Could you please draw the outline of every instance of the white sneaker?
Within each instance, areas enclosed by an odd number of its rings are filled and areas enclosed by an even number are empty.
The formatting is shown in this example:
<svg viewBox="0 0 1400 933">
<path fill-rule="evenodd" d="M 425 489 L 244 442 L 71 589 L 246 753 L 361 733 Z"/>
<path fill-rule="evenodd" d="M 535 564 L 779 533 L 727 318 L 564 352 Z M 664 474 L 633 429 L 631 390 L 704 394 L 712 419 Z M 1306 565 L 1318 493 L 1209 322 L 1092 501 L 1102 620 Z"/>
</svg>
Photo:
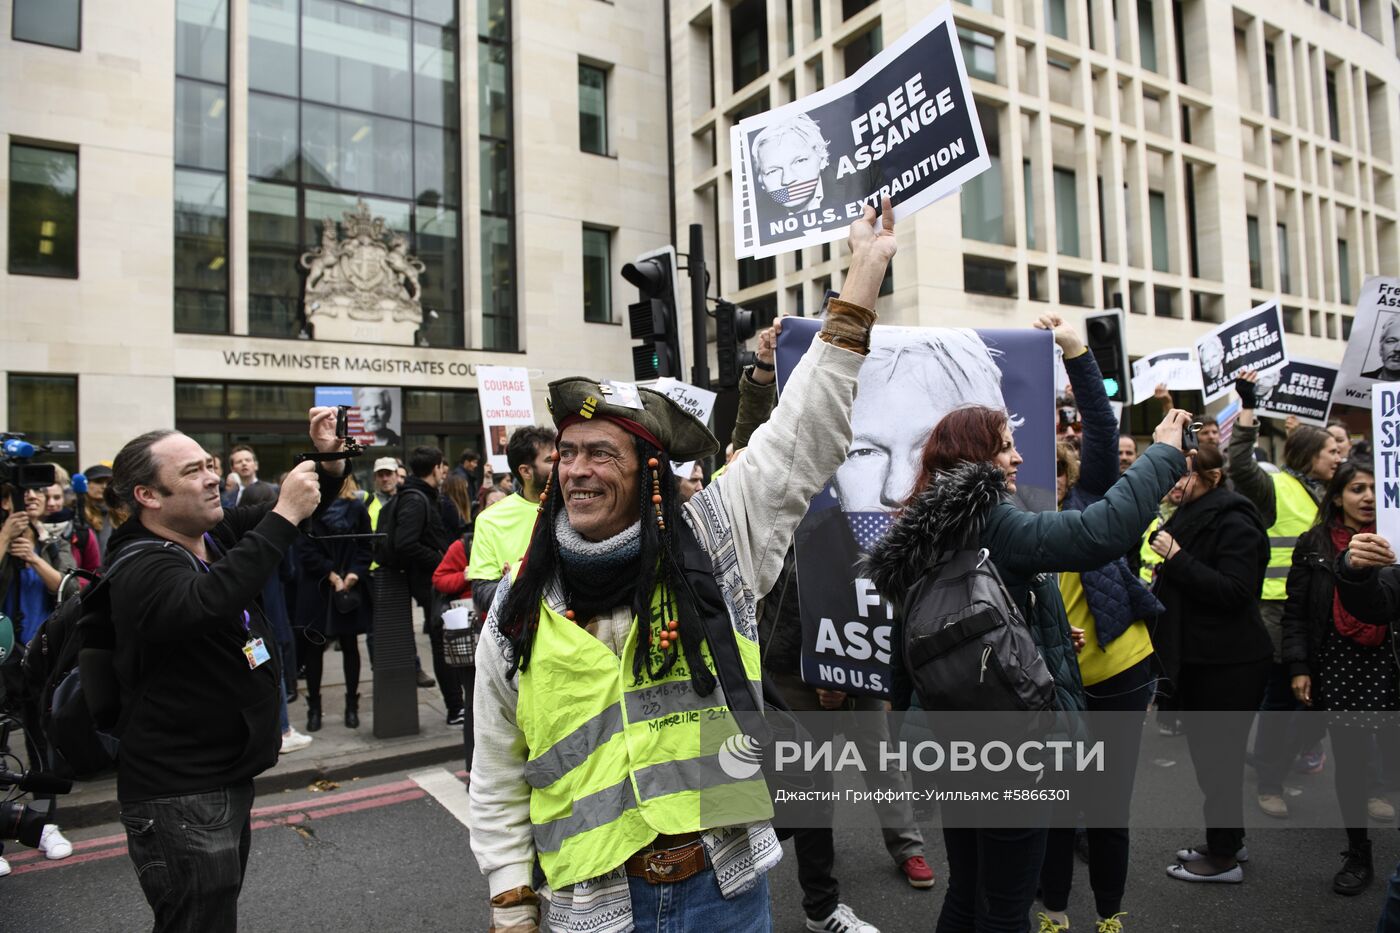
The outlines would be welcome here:
<svg viewBox="0 0 1400 933">
<path fill-rule="evenodd" d="M 280 753 L 288 753 L 300 750 L 310 745 L 313 741 L 313 737 L 299 732 L 292 726 L 288 732 L 283 735 Z"/>
<path fill-rule="evenodd" d="M 48 859 L 57 860 L 69 857 L 73 851 L 72 844 L 60 833 L 59 828 L 56 824 L 46 824 L 42 832 L 38 849 L 45 854 Z"/>
<path fill-rule="evenodd" d="M 876 927 L 860 919 L 848 905 L 840 903 L 829 917 L 822 920 L 806 919 L 806 925 L 807 929 L 816 933 L 880 933 Z"/>
<path fill-rule="evenodd" d="M 7 860 L 2 856 L 0 856 L 0 878 L 11 873 L 11 867 Z"/>
</svg>

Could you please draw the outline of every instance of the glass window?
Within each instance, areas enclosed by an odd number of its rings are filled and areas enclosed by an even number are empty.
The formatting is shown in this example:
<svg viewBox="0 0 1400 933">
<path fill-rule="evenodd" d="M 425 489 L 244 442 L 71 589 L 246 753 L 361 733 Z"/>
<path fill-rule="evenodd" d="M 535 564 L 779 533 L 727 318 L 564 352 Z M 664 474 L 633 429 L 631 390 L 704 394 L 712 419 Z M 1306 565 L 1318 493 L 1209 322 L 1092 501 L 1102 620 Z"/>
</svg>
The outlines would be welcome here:
<svg viewBox="0 0 1400 933">
<path fill-rule="evenodd" d="M 767 257 L 758 259 L 748 258 L 738 260 L 738 284 L 741 289 L 747 288 L 773 280 L 776 276 L 776 257 Z"/>
<path fill-rule="evenodd" d="M 765 0 L 742 0 L 730 10 L 732 69 L 732 89 L 739 90 L 768 71 L 768 42 L 766 4 Z"/>
<path fill-rule="evenodd" d="M 1277 253 L 1280 278 L 1280 291 L 1287 293 L 1292 291 L 1291 286 L 1289 242 L 1287 226 L 1281 223 L 1276 225 Z"/>
<path fill-rule="evenodd" d="M 14 0 L 13 5 L 12 35 L 15 40 L 36 43 L 74 50 L 80 49 L 80 0 Z"/>
<path fill-rule="evenodd" d="M 1250 281 L 1251 287 L 1258 288 L 1263 288 L 1261 245 L 1259 219 L 1254 216 L 1247 216 L 1246 221 L 1248 246 Z"/>
<path fill-rule="evenodd" d="M 989 170 L 965 182 L 961 194 L 962 234 L 965 238 L 994 243 L 1006 243 L 1004 215 L 1002 169 L 999 150 L 1000 110 L 979 100 L 976 106 L 991 163 Z"/>
<path fill-rule="evenodd" d="M 8 271 L 12 274 L 37 275 L 76 278 L 78 274 L 78 153 L 11 143 L 10 163 Z"/>
<path fill-rule="evenodd" d="M 873 4 L 876 0 L 842 0 L 842 11 L 843 19 L 849 19 L 857 13 Z"/>
<path fill-rule="evenodd" d="M 972 293 L 1014 298 L 1017 291 L 1014 265 L 994 259 L 965 255 L 963 259 L 964 290 Z"/>
<path fill-rule="evenodd" d="M 997 81 L 996 41 L 994 36 L 969 28 L 959 27 L 958 34 L 968 76 L 993 82 Z"/>
<path fill-rule="evenodd" d="M 248 171 L 250 176 L 291 181 L 296 181 L 298 176 L 298 106 L 294 101 L 252 93 L 248 94 Z"/>
<path fill-rule="evenodd" d="M 388 116 L 411 117 L 412 89 L 410 79 L 410 26 L 408 21 L 359 6 L 327 0 L 304 0 L 302 19 L 302 94 L 303 98 Z"/>
<path fill-rule="evenodd" d="M 240 384 L 234 383 L 227 386 L 227 419 L 232 420 L 306 420 L 306 412 L 314 403 L 314 386 L 304 385 Z"/>
<path fill-rule="evenodd" d="M 205 383 L 177 381 L 175 388 L 176 417 L 194 419 L 223 419 L 223 383 Z"/>
<path fill-rule="evenodd" d="M 1265 57 L 1266 79 L 1269 115 L 1274 118 L 1279 118 L 1279 112 L 1276 67 L 1273 49 L 1271 45 L 1266 48 Z"/>
<path fill-rule="evenodd" d="M 607 92 L 607 72 L 602 68 L 580 62 L 578 70 L 579 84 L 579 129 L 580 147 L 582 151 L 603 155 L 608 155 Z"/>
<path fill-rule="evenodd" d="M 1336 74 L 1332 71 L 1327 71 L 1325 85 L 1329 132 L 1330 138 L 1336 141 L 1340 141 L 1340 115 L 1338 102 Z"/>
<path fill-rule="evenodd" d="M 249 286 L 249 329 L 252 336 L 297 336 L 301 318 L 301 281 L 298 266 L 301 244 L 298 232 L 297 190 L 291 186 L 252 181 L 248 184 Z"/>
<path fill-rule="evenodd" d="M 175 172 L 174 255 L 174 319 L 175 329 L 180 332 L 225 333 L 228 329 L 227 297 L 228 285 L 227 250 L 227 187 L 225 175 L 181 169 Z"/>
<path fill-rule="evenodd" d="M 457 0 L 414 0 L 413 7 L 413 15 L 418 19 L 427 21 L 454 28 L 456 27 Z"/>
<path fill-rule="evenodd" d="M 305 183 L 407 198 L 412 196 L 412 136 L 410 123 L 366 114 L 337 110 L 312 104 L 302 104 L 302 141 Z"/>
<path fill-rule="evenodd" d="M 612 233 L 605 229 L 584 227 L 582 252 L 583 258 L 584 321 L 596 323 L 612 323 L 610 239 Z"/>
<path fill-rule="evenodd" d="M 456 91 L 457 81 L 456 32 L 417 22 L 414 26 L 414 117 L 417 121 L 455 128 L 458 124 Z"/>
<path fill-rule="evenodd" d="M 415 225 L 413 247 L 415 254 L 425 267 L 419 279 L 422 290 L 421 301 L 425 316 L 424 334 L 431 346 L 461 346 L 464 338 L 464 321 L 459 309 L 464 307 L 462 280 L 458 259 L 460 254 L 459 215 L 455 209 L 420 204 L 414 211 Z M 439 312 L 435 319 L 429 314 L 430 310 Z"/>
<path fill-rule="evenodd" d="M 854 39 L 844 47 L 843 54 L 845 74 L 849 76 L 856 72 L 882 50 L 882 31 L 879 23 Z"/>
<path fill-rule="evenodd" d="M 1163 192 L 1149 191 L 1149 215 L 1151 237 L 1153 270 L 1165 272 L 1170 271 L 1170 244 L 1168 232 L 1166 200 Z"/>
<path fill-rule="evenodd" d="M 480 191 L 482 210 L 489 213 L 506 214 L 511 212 L 512 206 L 509 144 L 505 142 L 482 140 L 480 144 L 481 172 Z"/>
<path fill-rule="evenodd" d="M 248 78 L 250 88 L 294 96 L 298 95 L 297 16 L 297 0 L 249 0 L 248 22 L 249 40 L 248 45 L 249 53 Z"/>
<path fill-rule="evenodd" d="M 457 133 L 418 123 L 414 128 L 415 141 L 414 196 L 417 203 L 430 206 L 456 205 L 459 194 L 458 162 L 457 153 Z"/>
<path fill-rule="evenodd" d="M 54 441 L 77 441 L 77 377 L 64 375 L 24 375 L 11 373 L 7 378 L 8 416 L 8 429 L 26 434 L 28 440 L 37 445 Z M 79 452 L 71 454 L 44 454 L 42 462 L 57 462 L 71 472 L 78 470 Z"/>
<path fill-rule="evenodd" d="M 503 138 L 510 138 L 509 76 L 507 72 L 509 57 L 508 50 L 503 46 L 492 44 L 481 49 L 479 92 L 479 130 L 481 134 Z"/>
<path fill-rule="evenodd" d="M 1352 300 L 1352 287 L 1349 251 L 1349 245 L 1347 239 L 1337 239 L 1337 271 L 1339 287 L 1339 301 L 1344 304 L 1350 304 Z"/>
<path fill-rule="evenodd" d="M 1154 4 L 1149 0 L 1138 0 L 1138 27 L 1141 64 L 1143 68 L 1154 72 L 1158 71 L 1158 65 L 1153 8 Z"/>
<path fill-rule="evenodd" d="M 481 219 L 483 260 L 482 268 L 483 334 L 484 347 L 490 349 L 513 349 L 517 347 L 516 335 L 514 270 L 515 265 L 510 218 L 483 215 Z"/>
<path fill-rule="evenodd" d="M 176 0 L 176 75 L 223 83 L 227 75 L 228 38 L 226 29 L 228 17 L 226 0 Z"/>
<path fill-rule="evenodd" d="M 478 18 L 478 33 L 480 38 L 506 42 L 509 36 L 509 0 L 477 0 Z"/>
<path fill-rule="evenodd" d="M 1080 256 L 1080 244 L 1076 173 L 1071 169 L 1056 167 L 1053 172 L 1056 213 L 1056 232 L 1057 250 L 1061 255 Z"/>
<path fill-rule="evenodd" d="M 1065 0 L 1044 0 L 1044 11 L 1046 28 L 1052 35 L 1062 38 L 1068 38 L 1068 26 L 1066 6 Z"/>
<path fill-rule="evenodd" d="M 822 25 L 822 10 L 823 0 L 811 0 L 813 29 L 814 31 L 814 38 L 818 39 L 821 38 L 823 30 Z"/>
<path fill-rule="evenodd" d="M 1027 158 L 1023 163 L 1025 210 L 1025 226 L 1026 246 L 1031 249 L 1036 249 L 1035 222 L 1035 202 L 1033 182 L 1032 162 Z M 988 124 L 982 123 L 984 135 Z"/>
<path fill-rule="evenodd" d="M 227 89 L 223 86 L 181 79 L 176 80 L 174 160 L 177 165 L 225 171 L 227 163 Z"/>
</svg>

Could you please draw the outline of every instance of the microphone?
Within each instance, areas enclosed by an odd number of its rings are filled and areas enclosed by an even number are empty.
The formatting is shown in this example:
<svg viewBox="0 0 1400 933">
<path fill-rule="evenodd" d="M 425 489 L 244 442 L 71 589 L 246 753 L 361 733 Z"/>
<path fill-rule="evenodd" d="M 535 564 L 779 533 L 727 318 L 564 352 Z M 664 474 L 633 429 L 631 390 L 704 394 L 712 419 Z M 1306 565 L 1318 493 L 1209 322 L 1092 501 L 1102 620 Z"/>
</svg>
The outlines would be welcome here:
<svg viewBox="0 0 1400 933">
<path fill-rule="evenodd" d="M 19 773 L 0 770 L 0 784 L 16 785 L 21 791 L 40 795 L 63 794 L 71 793 L 73 782 L 45 772 L 26 771 Z"/>
<path fill-rule="evenodd" d="M 78 495 L 83 495 L 87 493 L 89 489 L 88 479 L 83 473 L 76 473 L 71 476 L 71 483 L 72 491 Z"/>
</svg>

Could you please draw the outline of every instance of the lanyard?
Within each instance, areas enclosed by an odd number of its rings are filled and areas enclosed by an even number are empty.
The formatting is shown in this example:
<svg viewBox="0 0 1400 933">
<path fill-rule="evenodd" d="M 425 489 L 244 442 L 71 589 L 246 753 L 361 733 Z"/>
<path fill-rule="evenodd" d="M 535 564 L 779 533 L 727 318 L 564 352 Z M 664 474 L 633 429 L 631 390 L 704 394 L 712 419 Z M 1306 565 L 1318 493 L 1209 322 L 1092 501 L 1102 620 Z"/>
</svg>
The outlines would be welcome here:
<svg viewBox="0 0 1400 933">
<path fill-rule="evenodd" d="M 213 552 L 222 554 L 214 540 L 210 534 L 206 532 L 203 536 L 207 548 Z M 250 633 L 250 627 L 251 621 L 249 612 L 245 609 L 242 612 L 242 624 L 246 633 Z M 201 559 L 196 554 L 196 560 L 204 569 L 206 573 L 211 572 L 210 564 Z"/>
</svg>

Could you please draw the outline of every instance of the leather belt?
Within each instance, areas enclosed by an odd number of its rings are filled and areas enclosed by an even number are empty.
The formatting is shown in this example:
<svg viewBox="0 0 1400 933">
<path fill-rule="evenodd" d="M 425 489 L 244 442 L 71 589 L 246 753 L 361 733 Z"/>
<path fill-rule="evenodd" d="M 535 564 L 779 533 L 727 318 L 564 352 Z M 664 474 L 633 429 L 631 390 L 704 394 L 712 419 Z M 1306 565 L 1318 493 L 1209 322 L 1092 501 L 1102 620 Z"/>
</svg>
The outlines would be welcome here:
<svg viewBox="0 0 1400 933">
<path fill-rule="evenodd" d="M 687 833 L 676 835 L 660 835 L 645 848 L 632 856 L 624 863 L 628 876 L 641 878 L 652 884 L 668 884 L 685 880 L 707 869 L 709 864 L 707 855 L 699 833 Z"/>
</svg>

